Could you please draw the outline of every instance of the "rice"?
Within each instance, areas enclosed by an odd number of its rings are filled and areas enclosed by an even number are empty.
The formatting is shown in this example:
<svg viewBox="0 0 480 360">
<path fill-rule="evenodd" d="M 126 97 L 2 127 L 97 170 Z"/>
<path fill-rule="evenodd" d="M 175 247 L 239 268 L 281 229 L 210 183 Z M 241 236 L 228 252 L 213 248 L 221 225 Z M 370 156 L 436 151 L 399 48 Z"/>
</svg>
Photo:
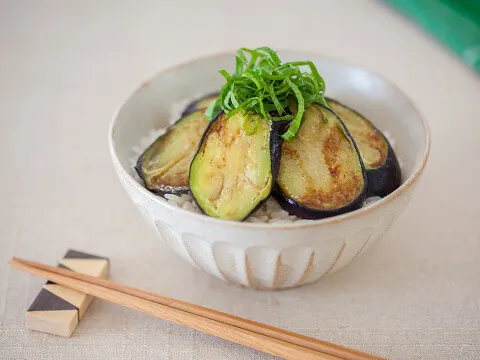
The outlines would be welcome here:
<svg viewBox="0 0 480 360">
<path fill-rule="evenodd" d="M 302 219 L 290 214 L 281 208 L 277 201 L 270 197 L 259 209 L 244 221 L 251 223 L 260 223 L 276 225 L 281 225 L 295 223 L 308 223 L 316 220 Z M 138 183 L 144 186 L 144 182 L 138 175 L 135 168 L 138 158 L 145 150 L 153 142 L 161 135 L 165 133 L 166 127 L 153 130 L 141 139 L 138 145 L 132 147 L 132 155 L 129 162 L 131 169 L 130 173 Z M 163 198 L 171 204 L 185 210 L 200 214 L 202 213 L 193 198 L 191 194 L 165 194 L 164 196 L 156 195 Z M 189 101 L 185 101 L 174 106 L 174 113 L 179 115 Z M 382 198 L 375 196 L 366 199 L 362 207 L 369 206 Z M 385 134 L 393 148 L 395 143 L 389 134 Z M 174 123 L 179 117 L 171 117 L 170 123 Z"/>
</svg>

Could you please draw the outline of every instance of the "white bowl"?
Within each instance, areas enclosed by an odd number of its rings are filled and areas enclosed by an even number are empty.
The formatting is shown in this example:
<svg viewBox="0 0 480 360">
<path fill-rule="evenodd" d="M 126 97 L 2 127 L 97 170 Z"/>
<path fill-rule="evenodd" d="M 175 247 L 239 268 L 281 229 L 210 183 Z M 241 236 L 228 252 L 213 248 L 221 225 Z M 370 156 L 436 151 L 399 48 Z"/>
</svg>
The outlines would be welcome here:
<svg viewBox="0 0 480 360">
<path fill-rule="evenodd" d="M 336 98 L 367 116 L 380 129 L 388 133 L 395 143 L 394 147 L 402 166 L 403 185 L 385 198 L 367 207 L 339 216 L 305 223 L 281 225 L 238 222 L 220 220 L 184 210 L 151 193 L 135 180 L 129 161 L 133 154 L 132 148 L 153 129 L 167 126 L 176 109 L 172 105 L 217 90 L 222 84 L 222 78 L 218 73 L 219 69 L 233 70 L 234 54 L 221 54 L 194 60 L 164 71 L 142 85 L 127 99 L 113 119 L 109 134 L 110 150 L 114 166 L 123 186 L 148 223 L 156 229 L 160 237 L 178 254 L 191 264 L 208 273 L 230 282 L 254 288 L 279 289 L 297 286 L 315 281 L 346 266 L 376 243 L 402 212 L 412 195 L 413 189 L 427 161 L 430 145 L 428 126 L 419 112 L 399 89 L 370 71 L 326 57 L 307 53 L 280 51 L 279 56 L 285 61 L 310 59 L 315 63 L 327 84 L 327 96 Z"/>
</svg>

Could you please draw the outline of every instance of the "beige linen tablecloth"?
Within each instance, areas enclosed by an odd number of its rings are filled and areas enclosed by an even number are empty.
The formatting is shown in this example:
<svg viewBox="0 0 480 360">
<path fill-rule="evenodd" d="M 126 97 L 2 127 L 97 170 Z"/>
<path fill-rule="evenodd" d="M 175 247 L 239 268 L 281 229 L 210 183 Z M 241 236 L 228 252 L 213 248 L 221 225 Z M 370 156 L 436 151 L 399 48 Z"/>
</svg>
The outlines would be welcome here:
<svg viewBox="0 0 480 360">
<path fill-rule="evenodd" d="M 480 78 L 416 28 L 377 1 L 209 1 L 10 1 L 0 1 L 0 141 L 1 165 L 0 190 L 0 359 L 268 359 L 273 357 L 195 331 L 97 300 L 69 340 L 25 330 L 24 313 L 41 287 L 42 280 L 8 268 L 5 262 L 14 255 L 54 264 L 69 247 L 111 257 L 114 280 L 394 359 L 480 359 Z M 414 197 L 401 218 L 378 245 L 346 269 L 310 286 L 281 292 L 259 292 L 233 286 L 199 272 L 176 257 L 145 224 L 121 188 L 113 170 L 107 148 L 107 129 L 112 114 L 133 88 L 159 70 L 197 56 L 242 46 L 258 46 L 266 44 L 276 48 L 293 48 L 324 53 L 371 68 L 397 84 L 415 101 L 430 123 L 433 142 L 430 162 Z"/>
</svg>

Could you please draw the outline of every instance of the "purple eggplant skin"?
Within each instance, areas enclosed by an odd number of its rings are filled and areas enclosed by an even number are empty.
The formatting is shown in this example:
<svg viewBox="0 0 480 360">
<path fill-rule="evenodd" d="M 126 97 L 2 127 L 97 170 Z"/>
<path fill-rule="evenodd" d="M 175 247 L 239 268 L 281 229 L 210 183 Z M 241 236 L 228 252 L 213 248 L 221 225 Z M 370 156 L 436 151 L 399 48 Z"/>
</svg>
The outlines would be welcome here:
<svg viewBox="0 0 480 360">
<path fill-rule="evenodd" d="M 277 121 L 272 123 L 271 127 L 270 144 L 271 171 L 272 175 L 272 191 L 275 186 L 279 171 L 280 167 L 281 156 L 281 152 L 283 141 L 282 135 L 286 132 L 290 121 Z M 269 198 L 267 197 L 262 204 Z M 261 205 L 254 209 L 257 210 Z"/>
<path fill-rule="evenodd" d="M 147 184 L 147 180 L 145 175 L 142 169 L 143 162 L 145 157 L 147 153 L 155 144 L 158 141 L 163 137 L 168 134 L 171 129 L 178 125 L 187 118 L 188 115 L 191 115 L 197 111 L 199 115 L 204 114 L 205 110 L 198 110 L 193 112 L 192 112 L 186 116 L 182 116 L 176 121 L 167 128 L 164 134 L 161 135 L 151 143 L 139 157 L 135 166 L 135 169 L 140 178 L 144 181 L 145 188 L 151 192 L 157 195 L 163 196 L 166 194 L 184 194 L 189 193 L 188 183 L 184 186 L 168 186 L 162 189 L 155 187 L 149 187 Z"/>
<path fill-rule="evenodd" d="M 272 123 L 271 127 L 272 126 L 270 138 L 270 154 L 271 162 L 272 184 L 272 188 L 269 195 L 264 198 L 242 221 L 246 219 L 257 211 L 270 197 L 274 192 L 279 171 L 281 158 L 281 151 L 283 140 L 282 136 L 288 128 L 290 121 L 277 121 Z"/>
<path fill-rule="evenodd" d="M 398 188 L 401 184 L 401 169 L 396 155 L 390 143 L 383 133 L 369 120 L 364 116 L 346 105 L 334 99 L 326 98 L 327 102 L 332 104 L 336 104 L 355 114 L 371 126 L 383 139 L 386 142 L 388 151 L 385 161 L 380 167 L 372 168 L 366 167 L 367 177 L 368 181 L 367 196 L 375 196 L 384 197 L 386 196 Z M 346 125 L 348 128 L 348 122 L 346 119 L 342 119 Z"/>
<path fill-rule="evenodd" d="M 287 211 L 291 215 L 297 216 L 299 218 L 303 219 L 316 220 L 331 217 L 342 214 L 359 209 L 362 205 L 365 199 L 366 191 L 362 192 L 354 201 L 349 204 L 339 208 L 330 210 L 323 210 L 313 209 L 298 203 L 293 200 L 282 194 L 281 190 L 276 186 L 274 192 L 272 192 L 273 198 L 279 203 L 283 210 Z"/>
<path fill-rule="evenodd" d="M 272 178 L 272 187 L 269 193 L 253 208 L 249 212 L 244 218 L 238 221 L 243 221 L 253 214 L 256 211 L 269 199 L 273 192 L 279 172 L 281 157 L 281 151 L 283 140 L 282 135 L 287 129 L 291 121 L 278 121 L 271 123 L 270 138 L 269 144 L 271 167 L 270 169 Z M 200 150 L 209 133 L 209 131 L 213 124 L 220 119 L 224 112 L 220 111 L 210 122 L 200 142 L 194 159 Z M 202 213 L 208 216 L 202 208 L 192 191 L 190 189 L 190 193 L 195 202 Z M 189 188 L 191 188 L 191 180 L 192 182 L 191 172 L 193 160 L 190 167 Z"/>
<path fill-rule="evenodd" d="M 212 102 L 213 101 L 218 97 L 219 93 L 220 92 L 212 92 L 197 99 L 188 104 L 182 113 L 181 117 L 183 117 L 195 111 L 199 110 L 204 109 L 209 106 L 203 107 L 199 107 L 199 104 L 203 101 L 211 98 Z"/>
<path fill-rule="evenodd" d="M 279 203 L 281 207 L 291 215 L 293 215 L 303 219 L 308 219 L 312 220 L 321 219 L 343 214 L 361 208 L 365 200 L 367 194 L 368 182 L 366 171 L 357 146 L 350 133 L 341 119 L 331 110 L 318 103 L 314 103 L 326 111 L 332 113 L 341 126 L 346 136 L 350 141 L 355 150 L 358 155 L 359 162 L 361 167 L 364 186 L 362 190 L 356 198 L 348 204 L 335 209 L 314 209 L 301 204 L 290 198 L 285 194 L 277 183 L 272 194 L 275 200 Z"/>
<path fill-rule="evenodd" d="M 188 194 L 189 192 L 189 188 L 187 187 L 179 187 L 171 188 L 167 191 L 160 190 L 155 188 L 148 188 L 144 185 L 146 189 L 152 193 L 163 197 L 164 195 L 169 194 Z M 141 170 L 141 166 L 143 159 L 144 152 L 139 158 L 134 168 L 139 176 L 145 184 L 146 181 L 142 171 Z"/>
<path fill-rule="evenodd" d="M 388 140 L 385 138 L 388 144 L 388 153 L 386 161 L 380 168 L 367 170 L 368 185 L 367 196 L 375 196 L 384 197 L 396 190 L 401 184 L 401 172 L 398 160 Z"/>
</svg>

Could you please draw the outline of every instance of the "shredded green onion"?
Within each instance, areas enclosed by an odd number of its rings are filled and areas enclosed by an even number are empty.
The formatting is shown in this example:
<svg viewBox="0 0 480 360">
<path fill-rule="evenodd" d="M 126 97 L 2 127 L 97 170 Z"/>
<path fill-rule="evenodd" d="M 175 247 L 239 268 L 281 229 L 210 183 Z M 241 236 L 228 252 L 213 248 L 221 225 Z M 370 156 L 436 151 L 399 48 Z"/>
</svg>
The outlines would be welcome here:
<svg viewBox="0 0 480 360">
<path fill-rule="evenodd" d="M 282 137 L 287 140 L 293 140 L 301 126 L 305 110 L 311 103 L 316 102 L 329 107 L 323 95 L 325 91 L 325 82 L 318 72 L 314 64 L 310 61 L 302 61 L 282 63 L 276 52 L 266 46 L 255 49 L 240 48 L 237 52 L 235 67 L 235 73 L 229 74 L 225 69 L 218 72 L 225 78 L 226 82 L 221 89 L 218 99 L 206 109 L 206 116 L 210 121 L 219 111 L 223 110 L 228 118 L 240 111 L 244 114 L 259 115 L 271 121 L 291 121 L 289 127 Z M 248 135 L 256 132 L 258 125 L 258 120 L 253 116 L 246 116 L 243 128 Z M 292 114 L 290 110 L 292 106 L 296 108 L 296 115 Z M 308 67 L 310 71 L 302 71 L 300 67 Z"/>
</svg>

